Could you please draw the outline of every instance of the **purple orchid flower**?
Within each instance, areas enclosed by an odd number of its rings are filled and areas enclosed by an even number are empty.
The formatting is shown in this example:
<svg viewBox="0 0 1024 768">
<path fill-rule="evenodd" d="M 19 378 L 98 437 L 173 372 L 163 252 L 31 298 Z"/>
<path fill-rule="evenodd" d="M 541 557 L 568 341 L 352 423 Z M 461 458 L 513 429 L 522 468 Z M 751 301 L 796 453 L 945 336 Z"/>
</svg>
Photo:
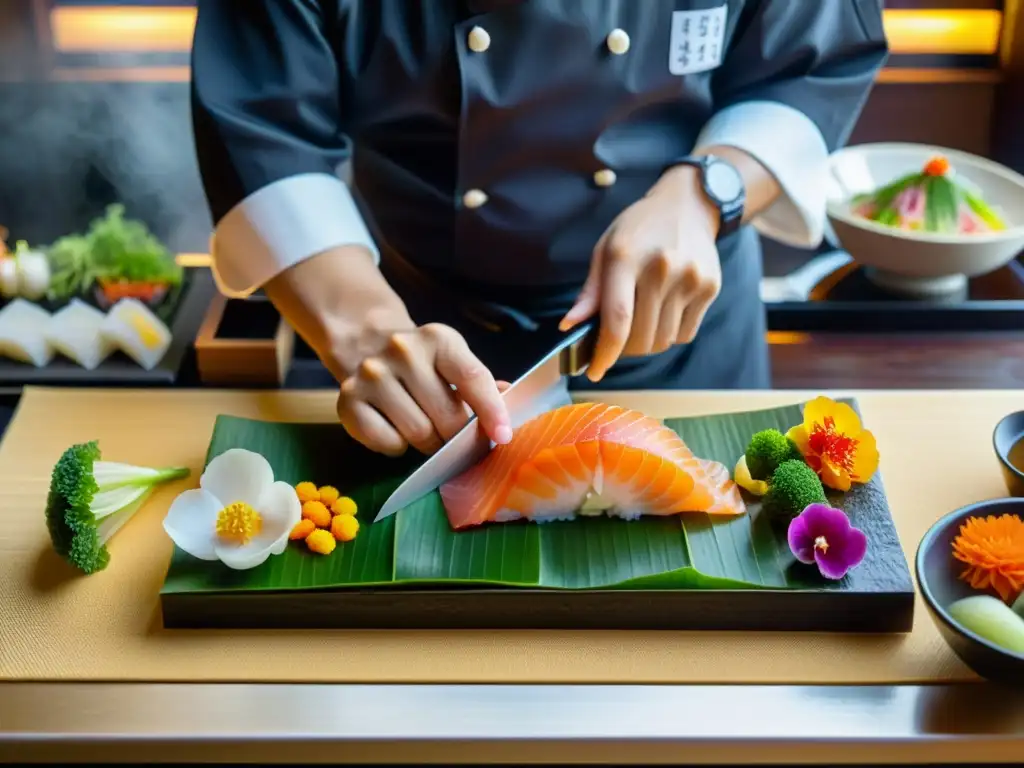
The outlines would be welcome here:
<svg viewBox="0 0 1024 768">
<path fill-rule="evenodd" d="M 826 579 L 839 580 L 864 559 L 867 549 L 867 537 L 863 531 L 853 527 L 843 511 L 821 503 L 815 503 L 807 506 L 791 523 L 788 530 L 788 542 L 791 550 L 798 561 L 807 564 L 817 564 L 819 571 Z"/>
</svg>

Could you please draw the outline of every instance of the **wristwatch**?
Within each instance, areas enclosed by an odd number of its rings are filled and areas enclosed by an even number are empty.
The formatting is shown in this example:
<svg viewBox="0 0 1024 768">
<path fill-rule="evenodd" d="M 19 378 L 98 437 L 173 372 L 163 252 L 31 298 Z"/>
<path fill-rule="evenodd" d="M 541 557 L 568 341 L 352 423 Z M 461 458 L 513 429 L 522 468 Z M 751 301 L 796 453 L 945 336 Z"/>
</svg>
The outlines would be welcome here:
<svg viewBox="0 0 1024 768">
<path fill-rule="evenodd" d="M 717 240 L 721 240 L 738 230 L 742 222 L 745 200 L 745 186 L 739 171 L 730 163 L 723 159 L 713 155 L 687 156 L 673 161 L 668 168 L 686 164 L 699 170 L 705 195 L 719 211 L 720 220 Z"/>
</svg>

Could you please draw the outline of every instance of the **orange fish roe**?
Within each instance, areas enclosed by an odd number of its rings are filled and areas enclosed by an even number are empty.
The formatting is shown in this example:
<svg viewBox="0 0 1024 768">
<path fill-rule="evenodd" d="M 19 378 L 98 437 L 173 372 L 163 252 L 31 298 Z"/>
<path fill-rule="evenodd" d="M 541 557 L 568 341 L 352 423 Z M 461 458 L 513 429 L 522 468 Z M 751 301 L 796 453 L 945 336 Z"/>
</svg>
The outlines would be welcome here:
<svg viewBox="0 0 1024 768">
<path fill-rule="evenodd" d="M 331 514 L 323 503 L 319 501 L 307 501 L 302 506 L 302 517 L 311 521 L 319 528 L 326 528 L 330 526 L 331 520 Z"/>
<path fill-rule="evenodd" d="M 316 528 L 315 523 L 309 519 L 302 519 L 294 526 L 289 536 L 289 540 L 303 540 L 313 532 Z"/>
<path fill-rule="evenodd" d="M 343 514 L 334 516 L 331 525 L 331 533 L 338 541 L 347 542 L 353 540 L 357 535 L 359 528 L 359 521 L 352 515 Z"/>
<path fill-rule="evenodd" d="M 1024 589 L 1024 523 L 1019 516 L 1006 514 L 997 517 L 991 515 L 985 518 L 971 517 L 961 526 L 959 534 L 953 541 L 953 557 L 967 565 L 960 577 L 975 589 L 982 590 L 992 589 L 1007 603 L 1012 602 Z"/>
<path fill-rule="evenodd" d="M 316 485 L 311 482 L 305 481 L 297 484 L 295 489 L 300 502 L 304 503 L 310 501 L 320 501 L 320 496 Z"/>
<path fill-rule="evenodd" d="M 319 501 L 320 501 L 329 507 L 337 500 L 340 495 L 340 493 L 337 488 L 327 485 L 329 486 L 324 486 L 319 489 Z"/>
<path fill-rule="evenodd" d="M 329 555 L 336 548 L 336 541 L 329 531 L 322 529 L 315 529 L 305 540 L 308 548 L 313 552 L 324 555 Z"/>
<path fill-rule="evenodd" d="M 339 497 L 331 506 L 332 513 L 336 515 L 348 515 L 352 516 L 356 515 L 358 509 L 354 500 L 349 497 Z"/>
</svg>

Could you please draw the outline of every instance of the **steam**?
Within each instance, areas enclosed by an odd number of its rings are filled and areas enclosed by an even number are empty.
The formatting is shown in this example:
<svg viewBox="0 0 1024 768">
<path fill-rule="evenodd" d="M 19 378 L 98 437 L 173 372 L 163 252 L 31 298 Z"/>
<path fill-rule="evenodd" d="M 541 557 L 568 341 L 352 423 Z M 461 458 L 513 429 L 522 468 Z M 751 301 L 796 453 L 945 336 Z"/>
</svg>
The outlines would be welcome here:
<svg viewBox="0 0 1024 768">
<path fill-rule="evenodd" d="M 141 219 L 174 251 L 206 251 L 211 224 L 195 161 L 186 84 L 116 83 L 0 84 L 0 223 L 10 228 L 12 237 L 45 244 L 68 232 L 80 230 L 110 202 L 124 202 L 129 216 Z"/>
</svg>

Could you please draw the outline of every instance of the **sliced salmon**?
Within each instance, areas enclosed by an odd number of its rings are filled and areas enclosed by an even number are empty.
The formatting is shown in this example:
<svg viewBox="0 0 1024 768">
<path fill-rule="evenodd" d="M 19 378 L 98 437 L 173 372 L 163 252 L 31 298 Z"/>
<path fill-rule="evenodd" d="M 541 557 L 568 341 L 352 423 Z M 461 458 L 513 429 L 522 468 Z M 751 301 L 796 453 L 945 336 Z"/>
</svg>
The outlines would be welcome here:
<svg viewBox="0 0 1024 768">
<path fill-rule="evenodd" d="M 573 518 L 586 505 L 629 520 L 644 515 L 669 515 L 687 512 L 703 512 L 716 515 L 739 515 L 747 511 L 739 491 L 725 465 L 695 457 L 678 433 L 640 412 L 606 404 L 584 403 L 557 408 L 521 425 L 510 443 L 495 447 L 483 461 L 441 487 L 440 492 L 451 525 L 456 530 L 491 522 L 505 522 L 523 518 L 539 522 Z"/>
</svg>

